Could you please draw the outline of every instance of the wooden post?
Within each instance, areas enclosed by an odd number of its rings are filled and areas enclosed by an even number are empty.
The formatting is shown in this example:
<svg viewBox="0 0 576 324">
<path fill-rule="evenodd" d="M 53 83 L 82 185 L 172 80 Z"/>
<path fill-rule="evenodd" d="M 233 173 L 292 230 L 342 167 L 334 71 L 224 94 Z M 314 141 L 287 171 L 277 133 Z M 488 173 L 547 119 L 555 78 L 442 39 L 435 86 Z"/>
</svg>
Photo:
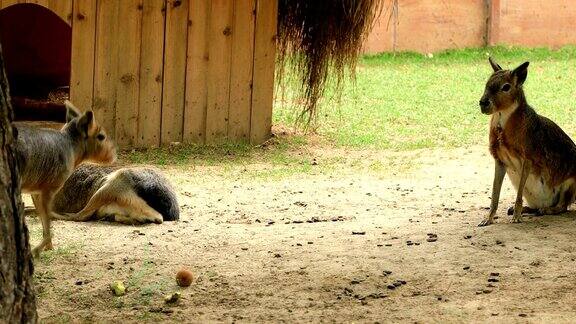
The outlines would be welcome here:
<svg viewBox="0 0 576 324">
<path fill-rule="evenodd" d="M 70 95 L 71 101 L 78 107 L 83 110 L 87 110 L 92 109 L 93 97 L 94 75 L 96 31 L 97 1 L 87 0 L 75 0 L 73 10 L 72 46 L 71 55 L 71 66 Z"/>
<path fill-rule="evenodd" d="M 208 24 L 208 20 L 211 10 L 211 0 L 191 0 L 189 11 L 189 16 L 190 22 L 188 28 L 188 58 L 186 66 L 186 100 L 184 122 L 184 142 L 205 143 L 207 104 L 207 77 L 209 56 L 208 45 L 210 38 Z"/>
<path fill-rule="evenodd" d="M 188 29 L 188 7 L 191 0 L 167 0 L 166 11 L 166 19 L 164 61 L 162 112 L 161 141 L 164 144 L 169 144 L 173 142 L 181 142 L 183 138 L 184 110 L 186 82 L 186 69 Z"/>
<path fill-rule="evenodd" d="M 272 112 L 274 93 L 274 79 L 276 47 L 277 20 L 278 8 L 278 0 L 257 0 L 256 11 L 254 53 L 252 102 L 250 140 L 254 144 L 259 144 L 267 140 L 271 134 Z"/>
<path fill-rule="evenodd" d="M 228 120 L 230 92 L 230 83 L 232 36 L 235 31 L 232 28 L 233 0 L 212 0 L 209 28 L 211 37 L 209 44 L 209 48 L 210 58 L 208 62 L 207 91 L 206 138 L 206 143 L 214 143 L 226 140 L 228 129 Z"/>
<path fill-rule="evenodd" d="M 160 144 L 161 133 L 162 99 L 163 65 L 164 43 L 165 13 L 165 8 L 166 4 L 165 0 L 144 0 L 143 5 L 142 30 L 142 35 L 140 53 L 140 81 L 138 123 L 138 137 L 135 144 L 140 147 L 158 147 Z"/>
<path fill-rule="evenodd" d="M 488 4 L 487 32 L 487 42 L 486 42 L 488 46 L 493 46 L 498 44 L 500 40 L 499 41 L 500 25 L 500 21 L 501 5 L 500 0 L 487 0 Z"/>
<path fill-rule="evenodd" d="M 98 0 L 96 38 L 94 76 L 94 93 L 93 108 L 95 113 L 95 117 L 108 133 L 111 138 L 115 138 L 115 120 L 117 105 L 117 94 L 119 78 L 118 75 L 118 60 L 119 56 L 118 49 L 120 31 L 118 22 L 119 18 L 120 2 L 116 0 Z"/>
<path fill-rule="evenodd" d="M 142 17 L 142 13 L 143 5 L 142 0 L 122 0 L 120 3 L 118 26 L 119 30 L 118 41 L 118 74 L 115 83 L 117 87 L 117 92 L 115 132 L 115 139 L 118 144 L 123 147 L 133 147 L 136 141 L 138 134 L 139 88 L 140 82 L 140 56 Z"/>
<path fill-rule="evenodd" d="M 255 0 L 234 0 L 234 13 L 232 41 L 232 57 L 230 83 L 230 94 L 228 132 L 228 137 L 232 140 L 242 140 L 249 141 L 252 98 L 252 85 L 254 56 L 254 48 Z"/>
</svg>

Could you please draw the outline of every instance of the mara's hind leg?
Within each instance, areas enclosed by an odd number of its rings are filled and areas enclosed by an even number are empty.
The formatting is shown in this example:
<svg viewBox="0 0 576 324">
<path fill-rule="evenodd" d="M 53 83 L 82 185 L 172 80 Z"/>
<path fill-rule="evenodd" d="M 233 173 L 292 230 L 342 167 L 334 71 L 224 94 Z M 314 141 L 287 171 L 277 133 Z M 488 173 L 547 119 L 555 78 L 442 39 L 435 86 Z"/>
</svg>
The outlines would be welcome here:
<svg viewBox="0 0 576 324">
<path fill-rule="evenodd" d="M 523 193 L 527 178 L 530 173 L 531 167 L 532 166 L 530 161 L 525 158 L 522 162 L 522 169 L 520 181 L 518 185 L 516 201 L 515 203 L 513 217 L 511 222 L 516 223 L 520 223 L 522 218 L 523 202 Z"/>
<path fill-rule="evenodd" d="M 114 198 L 111 194 L 112 189 L 109 183 L 106 183 L 99 189 L 96 192 L 90 199 L 86 205 L 83 209 L 76 213 L 66 213 L 61 216 L 57 216 L 58 219 L 75 221 L 82 222 L 87 221 L 93 218 L 98 209 L 114 200 Z"/>
<path fill-rule="evenodd" d="M 33 193 L 35 194 L 30 194 L 33 204 L 34 207 L 25 207 L 24 211 L 24 215 L 28 217 L 33 215 L 37 216 L 37 214 L 39 210 L 39 203 L 40 201 L 39 194 Z"/>
<path fill-rule="evenodd" d="M 564 192 L 560 193 L 560 198 L 558 202 L 555 206 L 547 207 L 538 209 L 538 215 L 555 215 L 563 213 L 567 211 L 569 206 L 574 202 L 576 193 L 576 184 L 571 184 L 565 188 Z"/>
<path fill-rule="evenodd" d="M 97 212 L 98 219 L 106 219 L 120 223 L 131 225 L 147 223 L 151 222 L 156 223 L 162 223 L 163 219 L 162 215 L 145 203 L 141 198 L 136 195 L 132 196 L 133 193 L 129 194 L 124 193 L 121 198 L 117 197 L 116 201 L 101 207 Z"/>
<path fill-rule="evenodd" d="M 527 207 L 529 206 L 523 206 L 522 209 L 522 214 L 526 214 L 537 215 L 539 214 L 539 209 L 535 208 Z M 511 216 L 512 215 L 514 214 L 514 206 L 510 206 L 507 211 L 507 215 Z"/>
<path fill-rule="evenodd" d="M 53 249 L 51 231 L 51 205 L 54 194 L 52 191 L 45 191 L 41 193 L 34 196 L 37 196 L 33 200 L 36 206 L 38 215 L 42 223 L 43 233 L 43 238 L 40 244 L 34 248 L 32 252 L 35 257 L 39 257 L 40 253 L 44 250 L 49 250 Z"/>
<path fill-rule="evenodd" d="M 541 215 L 555 215 L 563 213 L 567 211 L 567 208 L 563 206 L 557 205 L 558 206 L 548 207 L 538 209 L 538 214 Z"/>
<path fill-rule="evenodd" d="M 162 215 L 152 208 L 140 197 L 134 191 L 126 191 L 115 203 L 124 209 L 125 213 L 124 215 L 119 215 L 116 217 L 116 221 L 129 224 L 138 223 L 144 223 L 151 222 L 160 224 L 164 221 Z"/>
<path fill-rule="evenodd" d="M 135 193 L 125 184 L 121 184 L 120 181 L 110 181 L 102 186 L 90 199 L 86 206 L 80 211 L 76 213 L 69 213 L 59 219 L 75 221 L 87 221 L 94 218 L 99 215 L 110 214 L 105 210 L 114 207 L 119 207 L 122 211 L 121 213 L 113 212 L 111 214 L 115 214 L 115 219 L 120 222 L 129 224 L 150 222 L 159 223 L 163 223 L 163 216 L 153 209 L 141 198 Z"/>
</svg>

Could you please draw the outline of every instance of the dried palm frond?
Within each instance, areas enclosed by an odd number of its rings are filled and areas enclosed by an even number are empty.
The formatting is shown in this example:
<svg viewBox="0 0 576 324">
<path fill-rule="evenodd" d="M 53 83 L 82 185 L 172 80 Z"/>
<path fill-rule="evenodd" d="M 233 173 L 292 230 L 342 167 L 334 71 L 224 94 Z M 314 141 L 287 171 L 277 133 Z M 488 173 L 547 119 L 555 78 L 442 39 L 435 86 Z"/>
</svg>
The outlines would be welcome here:
<svg viewBox="0 0 576 324">
<path fill-rule="evenodd" d="M 327 81 L 333 77 L 336 90 L 341 90 L 342 83 L 347 71 L 352 76 L 366 36 L 371 29 L 376 18 L 380 13 L 386 0 L 279 0 L 278 17 L 278 68 L 277 75 L 280 83 L 284 81 L 284 74 L 288 68 L 295 73 L 301 86 L 301 94 L 303 98 L 303 108 L 299 120 L 309 122 L 315 117 L 318 102 L 326 89 Z"/>
</svg>

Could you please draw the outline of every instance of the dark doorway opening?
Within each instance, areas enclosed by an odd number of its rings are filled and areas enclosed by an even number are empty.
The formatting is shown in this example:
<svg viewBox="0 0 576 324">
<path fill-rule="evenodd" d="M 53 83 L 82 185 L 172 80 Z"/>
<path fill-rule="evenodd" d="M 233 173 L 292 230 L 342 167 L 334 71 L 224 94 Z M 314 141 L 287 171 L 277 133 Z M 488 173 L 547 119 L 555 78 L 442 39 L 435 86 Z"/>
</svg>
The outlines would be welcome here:
<svg viewBox="0 0 576 324">
<path fill-rule="evenodd" d="M 61 122 L 65 120 L 65 108 L 63 103 L 69 96 L 71 61 L 71 45 L 72 31 L 70 26 L 56 14 L 44 7 L 34 4 L 17 4 L 0 10 L 0 40 L 6 65 L 6 71 L 9 83 L 16 120 L 24 121 L 54 121 Z"/>
</svg>

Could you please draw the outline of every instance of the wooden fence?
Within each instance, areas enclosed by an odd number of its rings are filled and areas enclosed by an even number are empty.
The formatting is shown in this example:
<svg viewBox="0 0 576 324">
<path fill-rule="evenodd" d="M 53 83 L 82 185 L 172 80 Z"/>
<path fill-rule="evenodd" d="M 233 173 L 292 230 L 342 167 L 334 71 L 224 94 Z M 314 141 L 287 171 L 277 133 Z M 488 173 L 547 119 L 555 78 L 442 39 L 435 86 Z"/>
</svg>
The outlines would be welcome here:
<svg viewBox="0 0 576 324">
<path fill-rule="evenodd" d="M 365 43 L 365 53 L 373 53 L 397 51 L 413 51 L 429 53 L 447 49 L 473 47 L 480 47 L 488 45 L 508 45 L 537 47 L 541 46 L 554 48 L 570 44 L 576 44 L 576 1 L 568 0 L 448 0 L 441 1 L 430 0 L 390 0 Z"/>
<path fill-rule="evenodd" d="M 71 85 L 71 100 L 79 107 L 92 108 L 100 122 L 122 147 L 147 147 L 176 142 L 212 143 L 227 140 L 249 140 L 258 144 L 270 136 L 274 83 L 275 41 L 278 0 L 0 0 L 0 9 L 19 3 L 34 3 L 49 9 L 72 26 Z"/>
</svg>

